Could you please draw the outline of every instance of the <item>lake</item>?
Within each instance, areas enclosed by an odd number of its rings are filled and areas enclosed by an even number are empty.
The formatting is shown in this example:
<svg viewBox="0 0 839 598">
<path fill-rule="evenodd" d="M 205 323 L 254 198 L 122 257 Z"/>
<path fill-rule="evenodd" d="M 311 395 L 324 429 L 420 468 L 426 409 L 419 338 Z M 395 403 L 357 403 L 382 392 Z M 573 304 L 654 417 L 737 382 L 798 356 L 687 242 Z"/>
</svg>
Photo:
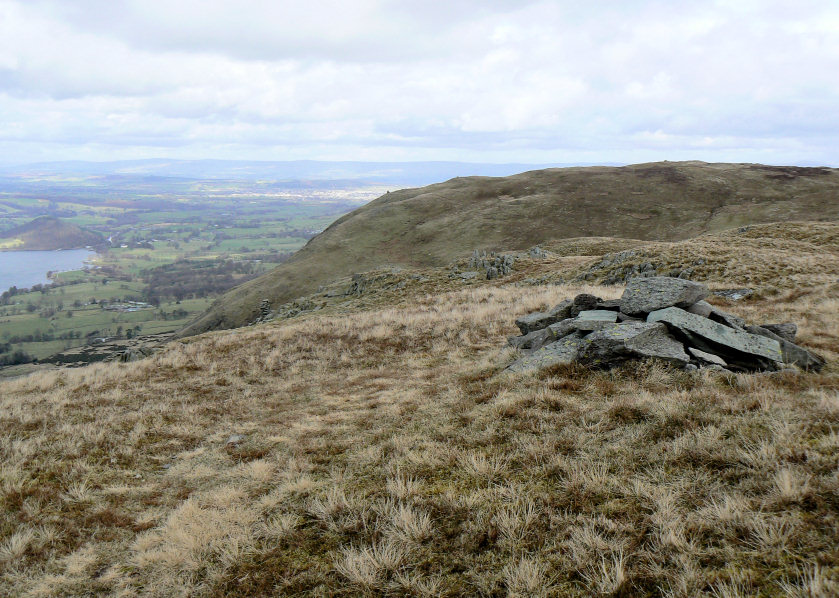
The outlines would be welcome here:
<svg viewBox="0 0 839 598">
<path fill-rule="evenodd" d="M 56 272 L 82 269 L 85 260 L 95 256 L 94 252 L 84 249 L 74 250 L 44 251 L 10 251 L 0 252 L 0 294 L 12 286 L 20 288 L 29 288 L 37 284 L 41 284 L 50 282 L 46 275 L 50 271 Z"/>
</svg>

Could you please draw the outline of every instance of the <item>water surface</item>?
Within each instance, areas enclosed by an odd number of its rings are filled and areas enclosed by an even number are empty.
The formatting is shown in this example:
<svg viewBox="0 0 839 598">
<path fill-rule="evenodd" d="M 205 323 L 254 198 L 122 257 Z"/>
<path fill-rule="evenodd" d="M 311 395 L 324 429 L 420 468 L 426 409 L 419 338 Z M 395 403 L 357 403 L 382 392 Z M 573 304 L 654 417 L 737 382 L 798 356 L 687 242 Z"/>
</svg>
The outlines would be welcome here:
<svg viewBox="0 0 839 598">
<path fill-rule="evenodd" d="M 43 251 L 8 251 L 0 252 L 0 294 L 12 286 L 20 288 L 29 288 L 37 284 L 50 283 L 46 275 L 49 271 L 55 272 L 82 269 L 85 260 L 93 256 L 94 252 L 84 249 Z"/>
</svg>

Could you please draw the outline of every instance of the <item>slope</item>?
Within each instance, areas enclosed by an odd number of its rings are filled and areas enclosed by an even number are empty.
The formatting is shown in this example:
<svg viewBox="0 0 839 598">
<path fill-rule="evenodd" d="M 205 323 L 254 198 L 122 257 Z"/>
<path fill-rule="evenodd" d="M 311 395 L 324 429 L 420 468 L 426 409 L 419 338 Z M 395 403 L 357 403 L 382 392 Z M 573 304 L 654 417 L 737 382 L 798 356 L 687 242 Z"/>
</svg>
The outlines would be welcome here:
<svg viewBox="0 0 839 598">
<path fill-rule="evenodd" d="M 0 250 L 44 250 L 73 249 L 97 245 L 103 242 L 102 236 L 73 224 L 54 217 L 42 216 L 27 223 L 11 229 L 0 235 Z"/>
<path fill-rule="evenodd" d="M 466 285 L 444 290 L 422 285 L 379 305 L 316 313 L 240 330 L 216 332 L 174 343 L 152 358 L 129 364 L 102 364 L 0 383 L 0 595 L 307 596 L 833 596 L 838 590 L 839 450 L 839 283 L 815 259 L 793 261 L 805 243 L 811 255 L 839 261 L 839 224 L 753 227 L 747 234 L 777 261 L 791 260 L 800 278 L 793 289 L 779 288 L 724 307 L 752 321 L 796 321 L 801 342 L 825 354 L 829 366 L 819 375 L 789 372 L 768 375 L 692 373 L 645 364 L 604 372 L 562 367 L 535 375 L 511 376 L 501 371 L 515 356 L 503 345 L 516 317 L 582 291 L 614 298 L 619 287 L 523 283 L 519 278 L 462 283 L 444 276 L 439 283 Z M 760 259 L 749 272 L 750 256 L 738 245 L 714 257 L 731 265 L 731 275 L 709 269 L 715 284 L 742 284 L 745 276 L 779 285 L 785 276 Z M 639 247 L 663 263 L 685 268 L 696 249 L 724 238 L 726 234 Z M 521 261 L 529 277 L 569 274 L 563 260 L 576 267 L 572 248 L 596 245 L 581 240 L 550 245 L 558 251 L 544 260 Z M 774 240 L 797 239 L 790 250 Z"/>
<path fill-rule="evenodd" d="M 538 170 L 504 178 L 471 177 L 453 179 L 444 183 L 389 193 L 341 218 L 279 268 L 224 295 L 207 312 L 184 330 L 183 335 L 244 325 L 256 318 L 263 298 L 276 305 L 313 292 L 319 286 L 338 277 L 387 265 L 418 266 L 441 266 L 476 249 L 524 249 L 550 239 L 587 236 L 607 236 L 651 240 L 678 240 L 749 223 L 792 220 L 839 220 L 839 170 L 824 168 L 779 167 L 750 164 L 669 163 L 665 162 L 615 168 L 599 167 Z"/>
</svg>

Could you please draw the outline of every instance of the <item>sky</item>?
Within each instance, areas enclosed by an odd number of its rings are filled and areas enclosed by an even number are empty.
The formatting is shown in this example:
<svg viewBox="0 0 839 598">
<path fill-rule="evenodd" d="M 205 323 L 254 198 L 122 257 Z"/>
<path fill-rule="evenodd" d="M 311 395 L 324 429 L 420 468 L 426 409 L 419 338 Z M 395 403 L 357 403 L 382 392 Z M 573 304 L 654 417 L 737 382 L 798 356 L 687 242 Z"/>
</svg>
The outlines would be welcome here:
<svg viewBox="0 0 839 598">
<path fill-rule="evenodd" d="M 479 162 L 576 163 L 635 163 L 662 159 L 839 165 L 839 0 L 572 0 L 535 1 L 521 0 L 307 0 L 0 0 L 0 163 L 153 158 L 279 160 L 305 159 L 395 161 L 448 160 Z"/>
</svg>

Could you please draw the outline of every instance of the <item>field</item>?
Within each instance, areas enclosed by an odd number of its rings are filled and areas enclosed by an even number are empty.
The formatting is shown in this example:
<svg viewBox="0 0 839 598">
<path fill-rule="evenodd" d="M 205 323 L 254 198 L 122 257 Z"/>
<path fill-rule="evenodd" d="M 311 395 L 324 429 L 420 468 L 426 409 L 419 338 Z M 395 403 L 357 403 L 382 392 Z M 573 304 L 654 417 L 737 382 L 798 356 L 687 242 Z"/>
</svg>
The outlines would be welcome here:
<svg viewBox="0 0 839 598">
<path fill-rule="evenodd" d="M 364 185 L 340 187 L 330 182 L 306 185 L 240 181 L 207 181 L 127 176 L 82 178 L 78 180 L 25 178 L 0 180 L 0 232 L 24 224 L 41 215 L 54 216 L 102 234 L 109 242 L 100 248 L 93 268 L 55 275 L 52 286 L 6 295 L 0 302 L 0 360 L 46 359 L 57 352 L 104 339 L 173 332 L 206 309 L 219 294 L 280 264 L 337 217 L 380 192 L 378 188 Z"/>
<path fill-rule="evenodd" d="M 421 286 L 400 286 L 382 273 L 367 292 L 282 321 L 177 341 L 149 359 L 130 364 L 99 364 L 0 383 L 2 504 L 0 524 L 0 593 L 17 596 L 92 595 L 149 596 L 526 596 L 821 597 L 839 593 L 839 283 L 821 275 L 816 258 L 793 263 L 800 276 L 794 288 L 784 286 L 785 271 L 749 269 L 750 257 L 735 245 L 726 256 L 732 274 L 709 269 L 711 287 L 743 284 L 745 275 L 761 281 L 756 293 L 744 301 L 711 300 L 751 322 L 792 321 L 799 323 L 799 341 L 828 359 L 823 373 L 735 374 L 671 369 L 649 362 L 602 372 L 571 366 L 520 376 L 503 372 L 517 354 L 505 345 L 515 318 L 583 291 L 615 298 L 621 286 L 538 283 L 538 276 L 571 276 L 599 260 L 574 256 L 519 260 L 508 279 L 466 281 L 429 270 L 395 272 Z M 836 226 L 796 224 L 787 233 L 813 244 L 813 255 L 835 253 Z M 661 259 L 692 258 L 689 242 L 653 246 Z M 774 258 L 794 262 L 792 256 L 778 243 Z M 784 225 L 764 227 L 778 236 Z"/>
</svg>

